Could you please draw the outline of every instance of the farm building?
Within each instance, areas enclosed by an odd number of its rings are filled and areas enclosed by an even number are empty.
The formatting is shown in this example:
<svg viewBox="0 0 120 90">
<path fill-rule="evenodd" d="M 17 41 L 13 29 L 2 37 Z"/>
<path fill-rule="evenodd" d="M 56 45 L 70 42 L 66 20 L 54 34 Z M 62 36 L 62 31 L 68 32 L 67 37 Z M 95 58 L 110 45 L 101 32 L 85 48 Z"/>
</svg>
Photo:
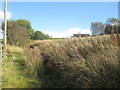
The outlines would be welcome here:
<svg viewBox="0 0 120 90">
<path fill-rule="evenodd" d="M 70 37 L 86 37 L 91 35 L 88 34 L 72 34 L 74 35 Z"/>
</svg>

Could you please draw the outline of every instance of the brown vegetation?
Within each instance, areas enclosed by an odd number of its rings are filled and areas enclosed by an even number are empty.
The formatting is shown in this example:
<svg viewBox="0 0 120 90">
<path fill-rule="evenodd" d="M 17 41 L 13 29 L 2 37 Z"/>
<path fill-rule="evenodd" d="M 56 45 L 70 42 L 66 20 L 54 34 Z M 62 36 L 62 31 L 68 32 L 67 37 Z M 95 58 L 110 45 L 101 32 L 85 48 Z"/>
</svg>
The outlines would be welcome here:
<svg viewBox="0 0 120 90">
<path fill-rule="evenodd" d="M 12 64 L 7 64 L 5 63 L 4 65 L 7 69 L 8 70 L 3 73 L 4 75 L 4 80 L 5 82 L 3 83 L 4 87 L 20 87 L 25 88 L 23 87 L 49 88 L 100 88 L 113 88 L 120 87 L 120 79 L 119 81 L 120 74 L 118 54 L 118 46 L 117 42 L 116 45 L 111 39 L 109 35 L 106 35 L 102 36 L 98 36 L 83 38 L 77 38 L 67 39 L 55 41 L 44 41 L 36 42 L 32 44 L 27 48 L 22 49 L 18 47 L 10 46 L 8 46 L 8 48 L 7 52 L 8 56 L 7 60 L 3 62 L 7 62 Z M 18 72 L 19 70 L 19 73 L 13 75 L 18 75 L 15 77 L 10 77 L 15 71 Z M 24 79 L 18 79 L 18 77 L 22 77 Z M 10 81 L 13 80 L 14 86 Z M 8 68 L 10 68 L 9 72 Z M 21 73 L 20 75 L 18 74 Z"/>
<path fill-rule="evenodd" d="M 86 39 L 71 39 L 54 42 L 55 41 L 50 42 L 35 44 L 34 47 L 36 46 L 39 48 L 40 52 L 41 58 L 44 64 L 45 70 L 47 70 L 47 74 L 50 74 L 48 73 L 52 72 L 52 74 L 58 75 L 59 81 L 65 85 L 64 87 L 68 87 L 86 88 L 93 87 L 91 88 L 108 87 L 106 88 L 115 87 L 120 87 L 119 82 L 119 77 L 118 79 L 119 73 L 118 75 L 119 71 L 118 66 L 119 65 L 118 54 L 118 44 L 116 44 L 113 42 L 111 42 L 110 36 L 99 36 L 98 38 L 94 37 L 90 37 L 85 40 Z"/>
</svg>

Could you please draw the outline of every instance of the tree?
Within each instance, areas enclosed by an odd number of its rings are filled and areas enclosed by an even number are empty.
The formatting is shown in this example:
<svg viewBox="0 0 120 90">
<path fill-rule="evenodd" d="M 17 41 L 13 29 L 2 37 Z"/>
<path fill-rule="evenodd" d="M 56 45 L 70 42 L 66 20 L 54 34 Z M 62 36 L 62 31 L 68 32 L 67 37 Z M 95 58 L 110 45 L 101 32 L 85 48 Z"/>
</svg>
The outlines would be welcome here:
<svg viewBox="0 0 120 90">
<path fill-rule="evenodd" d="M 109 24 L 107 24 L 105 28 L 105 34 L 111 34 L 112 28 L 113 27 Z"/>
<path fill-rule="evenodd" d="M 45 34 L 40 31 L 36 31 L 34 37 L 35 40 L 43 40 L 49 38 L 49 35 Z"/>
<path fill-rule="evenodd" d="M 115 25 L 118 25 L 118 19 L 114 18 L 109 18 L 106 20 L 106 24 L 108 24 L 113 25 L 111 24 Z"/>
<path fill-rule="evenodd" d="M 20 26 L 21 25 L 15 22 L 17 21 L 11 20 L 7 22 L 7 42 L 12 45 L 19 46 L 24 46 L 25 45 L 29 42 L 29 38 L 26 28 L 23 28 Z M 2 30 L 4 30 L 4 22 L 2 25 Z"/>
<path fill-rule="evenodd" d="M 43 40 L 44 38 L 44 34 L 40 31 L 36 31 L 34 37 L 35 40 Z"/>
<path fill-rule="evenodd" d="M 47 34 L 44 34 L 44 39 L 47 39 L 51 37 Z"/>
<path fill-rule="evenodd" d="M 33 30 L 31 24 L 28 20 L 20 19 L 15 22 L 18 23 L 21 27 L 22 28 L 26 28 L 27 32 L 28 32 L 30 40 L 31 39 L 33 39 L 35 33 L 34 28 Z"/>
<path fill-rule="evenodd" d="M 91 25 L 91 29 L 92 35 L 103 34 L 105 29 L 105 25 L 101 22 L 92 22 Z"/>
<path fill-rule="evenodd" d="M 111 34 L 112 30 L 114 30 L 114 34 L 120 33 L 120 28 L 119 30 L 120 26 L 120 22 L 119 24 L 120 21 L 118 19 L 114 18 L 109 18 L 106 20 L 106 24 L 105 33 L 107 34 Z"/>
</svg>

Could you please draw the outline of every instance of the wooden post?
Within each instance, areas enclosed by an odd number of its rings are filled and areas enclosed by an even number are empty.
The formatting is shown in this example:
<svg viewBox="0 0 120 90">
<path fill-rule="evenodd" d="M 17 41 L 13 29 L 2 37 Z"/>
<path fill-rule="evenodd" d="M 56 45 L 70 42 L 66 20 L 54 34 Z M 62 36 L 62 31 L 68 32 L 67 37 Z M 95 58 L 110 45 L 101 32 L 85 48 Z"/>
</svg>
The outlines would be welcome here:
<svg viewBox="0 0 120 90">
<path fill-rule="evenodd" d="M 6 18 L 7 14 L 7 0 L 4 0 L 4 57 L 2 58 L 6 59 L 6 55 L 7 43 L 7 38 L 6 34 L 7 28 L 7 16 Z"/>
<path fill-rule="evenodd" d="M 2 89 L 2 40 L 0 40 L 0 89 Z"/>
</svg>

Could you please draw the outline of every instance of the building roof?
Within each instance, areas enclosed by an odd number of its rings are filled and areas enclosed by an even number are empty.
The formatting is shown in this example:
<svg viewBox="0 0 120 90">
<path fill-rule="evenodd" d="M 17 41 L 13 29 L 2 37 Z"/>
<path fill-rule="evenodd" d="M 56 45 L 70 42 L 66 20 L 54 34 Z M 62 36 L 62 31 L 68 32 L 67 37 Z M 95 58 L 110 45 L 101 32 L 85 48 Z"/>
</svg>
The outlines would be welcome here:
<svg viewBox="0 0 120 90">
<path fill-rule="evenodd" d="M 89 34 L 73 34 L 74 37 L 78 37 L 83 36 L 81 37 L 85 36 L 89 36 Z"/>
</svg>

